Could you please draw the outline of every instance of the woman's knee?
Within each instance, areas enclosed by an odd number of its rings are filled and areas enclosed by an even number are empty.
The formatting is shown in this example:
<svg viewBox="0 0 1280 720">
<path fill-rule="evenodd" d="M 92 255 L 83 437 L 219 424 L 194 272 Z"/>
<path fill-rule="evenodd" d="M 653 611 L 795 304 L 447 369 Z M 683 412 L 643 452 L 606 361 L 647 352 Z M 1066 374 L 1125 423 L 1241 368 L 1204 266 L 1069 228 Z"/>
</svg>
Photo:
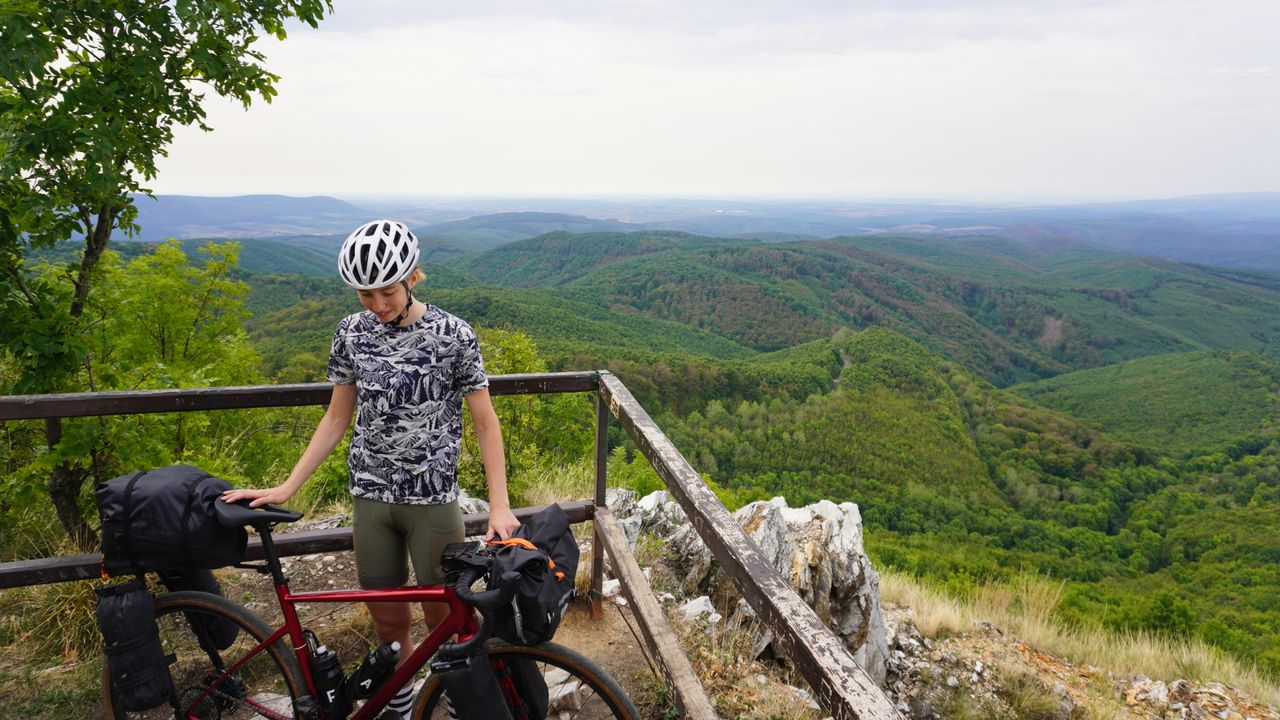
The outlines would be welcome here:
<svg viewBox="0 0 1280 720">
<path fill-rule="evenodd" d="M 409 605 L 404 603 L 366 603 L 379 637 L 394 636 L 408 632 L 412 621 L 412 615 Z"/>
<path fill-rule="evenodd" d="M 448 605 L 440 603 L 423 603 L 422 608 L 425 622 L 429 628 L 434 628 L 442 622 L 448 615 L 450 610 Z"/>
</svg>

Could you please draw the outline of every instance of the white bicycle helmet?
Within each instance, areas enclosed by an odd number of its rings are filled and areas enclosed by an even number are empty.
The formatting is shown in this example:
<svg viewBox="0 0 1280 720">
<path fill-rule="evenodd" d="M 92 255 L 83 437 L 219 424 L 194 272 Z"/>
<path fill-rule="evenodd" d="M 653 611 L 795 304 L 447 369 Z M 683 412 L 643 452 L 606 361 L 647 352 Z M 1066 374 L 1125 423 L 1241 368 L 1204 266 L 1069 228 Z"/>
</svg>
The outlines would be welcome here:
<svg viewBox="0 0 1280 720">
<path fill-rule="evenodd" d="M 402 223 L 389 220 L 376 220 L 360 226 L 346 238 L 339 252 L 338 265 L 339 273 L 344 282 L 355 289 L 364 290 L 379 288 L 405 281 L 417 266 L 419 258 L 418 241 L 412 232 Z"/>
</svg>

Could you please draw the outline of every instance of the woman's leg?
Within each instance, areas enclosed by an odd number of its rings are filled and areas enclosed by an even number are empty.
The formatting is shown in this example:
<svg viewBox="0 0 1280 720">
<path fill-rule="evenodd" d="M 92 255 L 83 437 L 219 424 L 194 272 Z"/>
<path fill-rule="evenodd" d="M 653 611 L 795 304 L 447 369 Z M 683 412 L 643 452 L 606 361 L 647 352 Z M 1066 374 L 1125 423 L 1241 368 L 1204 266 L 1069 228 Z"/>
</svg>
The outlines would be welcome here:
<svg viewBox="0 0 1280 720">
<path fill-rule="evenodd" d="M 401 602 L 393 603 L 381 603 L 371 602 L 366 604 L 375 626 L 375 631 L 380 643 L 396 641 L 400 643 L 401 648 L 406 649 L 401 655 L 401 662 L 408 654 L 408 650 L 413 647 L 411 635 L 412 614 L 410 604 Z"/>
<path fill-rule="evenodd" d="M 404 530 L 409 555 L 418 585 L 440 584 L 444 581 L 439 559 L 446 545 L 464 540 L 464 525 L 458 502 L 455 500 L 441 505 L 405 506 L 403 521 L 400 525 Z M 448 613 L 447 605 L 436 603 L 423 603 L 423 615 L 429 631 L 441 622 Z"/>
<path fill-rule="evenodd" d="M 353 500 L 353 539 L 359 583 L 362 588 L 371 589 L 402 587 L 408 579 L 405 538 L 402 531 L 396 527 L 393 511 L 399 506 L 357 497 Z M 400 642 L 402 648 L 411 648 L 411 609 L 408 603 L 372 603 L 365 603 L 375 624 L 375 632 L 380 642 Z"/>
</svg>

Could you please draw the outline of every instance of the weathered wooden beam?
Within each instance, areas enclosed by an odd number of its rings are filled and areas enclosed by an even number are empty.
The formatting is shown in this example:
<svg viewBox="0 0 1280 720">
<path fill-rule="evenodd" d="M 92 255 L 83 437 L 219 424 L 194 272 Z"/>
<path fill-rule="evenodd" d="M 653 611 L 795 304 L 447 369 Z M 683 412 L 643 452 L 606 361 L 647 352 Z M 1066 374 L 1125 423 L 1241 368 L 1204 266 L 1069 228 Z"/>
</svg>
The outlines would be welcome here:
<svg viewBox="0 0 1280 720">
<path fill-rule="evenodd" d="M 838 720 L 898 719 L 901 715 L 836 637 L 764 557 L 756 545 L 624 385 L 613 375 L 601 372 L 600 388 L 612 411 L 657 472 L 725 572 L 809 684 L 821 704 Z"/>
<path fill-rule="evenodd" d="M 70 581 L 96 579 L 100 577 L 101 553 L 79 555 L 21 561 L 0 564 L 0 589 Z M 279 556 L 283 557 L 350 550 L 352 546 L 350 526 L 323 530 L 287 533 L 283 532 L 272 535 Z M 595 513 L 595 505 L 590 500 L 561 504 L 572 523 L 591 521 Z M 487 529 L 488 513 L 464 514 L 467 535 L 482 535 Z M 247 555 L 249 560 L 262 560 L 263 556 L 260 540 L 257 536 L 250 536 Z M 543 507 L 517 508 L 514 513 L 521 522 Z"/>
<path fill-rule="evenodd" d="M 608 407 L 601 395 L 597 392 L 596 399 L 595 468 L 595 501 L 598 508 L 604 508 L 607 488 L 607 466 L 608 458 L 607 437 L 608 423 L 610 415 Z M 589 599 L 592 619 L 599 620 L 603 618 L 602 597 L 603 573 L 604 560 L 602 539 L 598 527 L 594 532 L 594 541 L 592 547 L 592 569 Z"/>
<path fill-rule="evenodd" d="M 323 405 L 329 401 L 332 389 L 330 382 L 305 384 L 125 391 L 9 396 L 0 396 L 0 421 L 52 418 L 251 408 L 262 407 Z M 594 391 L 596 387 L 594 370 L 574 372 L 500 375 L 490 377 L 490 394 L 497 395 Z"/>
<path fill-rule="evenodd" d="M 668 622 L 660 603 L 654 595 L 635 560 L 625 536 L 610 511 L 602 507 L 597 508 L 594 523 L 597 538 L 602 540 L 624 595 L 637 618 L 650 656 L 655 659 L 682 717 L 688 720 L 716 720 L 717 716 L 703 688 Z"/>
</svg>

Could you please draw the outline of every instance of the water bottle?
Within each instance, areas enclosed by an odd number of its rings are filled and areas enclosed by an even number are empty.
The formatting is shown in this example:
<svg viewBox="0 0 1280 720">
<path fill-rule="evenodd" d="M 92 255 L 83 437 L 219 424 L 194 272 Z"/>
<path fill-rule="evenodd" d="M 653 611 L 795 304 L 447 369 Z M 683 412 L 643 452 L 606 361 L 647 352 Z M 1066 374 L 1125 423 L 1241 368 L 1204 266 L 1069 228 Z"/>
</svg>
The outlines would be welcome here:
<svg viewBox="0 0 1280 720">
<path fill-rule="evenodd" d="M 312 673 L 321 704 L 326 708 L 330 707 L 337 697 L 342 687 L 344 679 L 344 672 L 335 652 L 329 649 L 324 645 L 319 645 L 312 656 Z"/>
<path fill-rule="evenodd" d="M 344 687 L 347 695 L 351 700 L 369 698 L 393 673 L 399 656 L 400 642 L 391 642 L 382 644 L 369 653 L 354 672 L 346 679 Z"/>
</svg>

